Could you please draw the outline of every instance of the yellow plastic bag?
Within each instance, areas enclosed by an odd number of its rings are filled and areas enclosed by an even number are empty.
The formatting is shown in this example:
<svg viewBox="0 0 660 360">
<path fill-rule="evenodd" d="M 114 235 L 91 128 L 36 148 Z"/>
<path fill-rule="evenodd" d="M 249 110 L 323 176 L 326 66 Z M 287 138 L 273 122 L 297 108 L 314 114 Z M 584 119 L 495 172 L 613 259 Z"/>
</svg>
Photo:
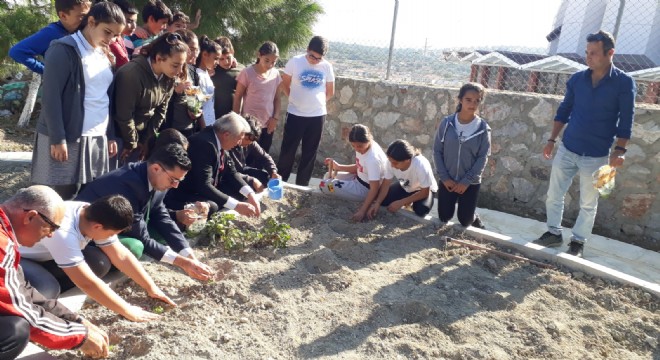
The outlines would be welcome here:
<svg viewBox="0 0 660 360">
<path fill-rule="evenodd" d="M 592 174 L 594 186 L 598 191 L 601 196 L 606 197 L 611 194 L 615 186 L 615 182 L 616 168 L 612 167 L 609 165 L 603 165 Z"/>
</svg>

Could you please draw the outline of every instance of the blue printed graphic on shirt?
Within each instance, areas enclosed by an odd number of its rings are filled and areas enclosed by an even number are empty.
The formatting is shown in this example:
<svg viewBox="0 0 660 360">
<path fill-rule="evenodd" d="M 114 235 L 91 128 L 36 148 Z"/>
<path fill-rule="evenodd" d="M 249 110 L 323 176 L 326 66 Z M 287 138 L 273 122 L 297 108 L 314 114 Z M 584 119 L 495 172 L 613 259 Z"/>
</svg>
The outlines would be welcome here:
<svg viewBox="0 0 660 360">
<path fill-rule="evenodd" d="M 299 77 L 302 86 L 309 89 L 313 89 L 318 87 L 322 85 L 324 81 L 324 74 L 321 72 L 316 70 L 310 69 L 311 70 L 306 70 L 301 73 Z"/>
</svg>

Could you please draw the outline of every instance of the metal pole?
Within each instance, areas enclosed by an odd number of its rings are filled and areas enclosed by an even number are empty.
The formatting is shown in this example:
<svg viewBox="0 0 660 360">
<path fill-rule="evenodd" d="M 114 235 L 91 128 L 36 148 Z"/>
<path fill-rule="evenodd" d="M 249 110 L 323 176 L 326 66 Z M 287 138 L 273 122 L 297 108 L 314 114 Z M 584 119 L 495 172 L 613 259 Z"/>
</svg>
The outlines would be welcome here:
<svg viewBox="0 0 660 360">
<path fill-rule="evenodd" d="M 392 29 L 389 51 L 387 67 L 386 80 L 389 80 L 390 76 L 391 68 L 392 54 L 393 56 L 394 41 L 396 30 L 396 24 L 397 16 L 398 12 L 399 0 L 395 0 L 395 5 L 393 18 Z"/>
</svg>

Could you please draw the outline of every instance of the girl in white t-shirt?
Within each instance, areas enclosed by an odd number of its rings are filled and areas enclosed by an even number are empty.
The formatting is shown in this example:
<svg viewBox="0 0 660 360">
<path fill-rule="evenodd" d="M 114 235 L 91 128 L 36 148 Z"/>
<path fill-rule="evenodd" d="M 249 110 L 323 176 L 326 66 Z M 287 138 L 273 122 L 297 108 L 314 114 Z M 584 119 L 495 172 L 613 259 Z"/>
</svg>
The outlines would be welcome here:
<svg viewBox="0 0 660 360">
<path fill-rule="evenodd" d="M 430 162 L 418 150 L 405 140 L 395 140 L 387 149 L 386 154 L 396 181 L 385 179 L 382 184 L 377 199 L 368 210 L 368 217 L 373 219 L 381 205 L 386 206 L 388 211 L 395 212 L 403 207 L 411 205 L 414 212 L 419 216 L 424 217 L 430 212 L 434 202 L 435 195 L 438 189 L 438 185 L 434 177 Z"/>
<path fill-rule="evenodd" d="M 216 119 L 214 105 L 214 85 L 210 77 L 209 71 L 213 71 L 221 56 L 221 47 L 215 42 L 205 35 L 199 38 L 200 53 L 196 62 L 196 71 L 199 76 L 199 84 L 201 90 L 207 97 L 202 106 L 202 115 L 204 120 L 205 126 L 212 126 Z"/>
<path fill-rule="evenodd" d="M 274 68 L 279 56 L 279 51 L 276 44 L 271 41 L 267 41 L 259 48 L 257 62 L 241 71 L 237 78 L 237 84 L 233 102 L 233 111 L 244 116 L 248 114 L 257 119 L 261 130 L 261 134 L 257 143 L 267 152 L 269 152 L 274 132 L 278 123 L 280 108 L 280 96 L 278 88 L 282 80 L 278 70 Z"/>
<path fill-rule="evenodd" d="M 348 140 L 355 151 L 356 163 L 348 165 L 339 164 L 332 158 L 325 159 L 325 163 L 329 168 L 331 173 L 338 170 L 337 178 L 330 178 L 326 176 L 319 186 L 322 193 L 331 196 L 353 201 L 362 201 L 360 208 L 352 215 L 351 220 L 356 221 L 362 221 L 365 217 L 370 206 L 378 195 L 383 179 L 392 177 L 387 158 L 380 146 L 374 141 L 368 127 L 357 123 L 350 130 Z"/>
</svg>

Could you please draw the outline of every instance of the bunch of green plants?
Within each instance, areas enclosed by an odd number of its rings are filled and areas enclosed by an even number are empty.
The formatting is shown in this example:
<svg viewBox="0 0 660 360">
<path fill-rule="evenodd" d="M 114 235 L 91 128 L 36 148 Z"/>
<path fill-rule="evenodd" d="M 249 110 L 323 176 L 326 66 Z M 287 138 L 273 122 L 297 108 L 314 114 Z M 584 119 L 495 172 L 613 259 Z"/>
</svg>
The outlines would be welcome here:
<svg viewBox="0 0 660 360">
<path fill-rule="evenodd" d="M 233 222 L 236 218 L 235 214 L 226 212 L 217 212 L 207 221 L 206 225 L 200 233 L 203 236 L 207 236 L 210 240 L 210 246 L 216 246 L 222 244 L 225 250 L 234 250 L 243 247 L 244 245 L 241 231 L 235 226 Z"/>
<path fill-rule="evenodd" d="M 234 222 L 236 215 L 232 213 L 223 212 L 214 214 L 207 222 L 205 226 L 198 235 L 209 238 L 209 246 L 217 246 L 221 245 L 228 251 L 239 249 L 249 245 L 260 247 L 272 246 L 276 248 L 285 248 L 288 242 L 291 238 L 290 229 L 290 225 L 284 222 L 282 218 L 275 218 L 271 216 L 264 220 L 264 225 L 258 229 L 240 229 Z"/>
</svg>

